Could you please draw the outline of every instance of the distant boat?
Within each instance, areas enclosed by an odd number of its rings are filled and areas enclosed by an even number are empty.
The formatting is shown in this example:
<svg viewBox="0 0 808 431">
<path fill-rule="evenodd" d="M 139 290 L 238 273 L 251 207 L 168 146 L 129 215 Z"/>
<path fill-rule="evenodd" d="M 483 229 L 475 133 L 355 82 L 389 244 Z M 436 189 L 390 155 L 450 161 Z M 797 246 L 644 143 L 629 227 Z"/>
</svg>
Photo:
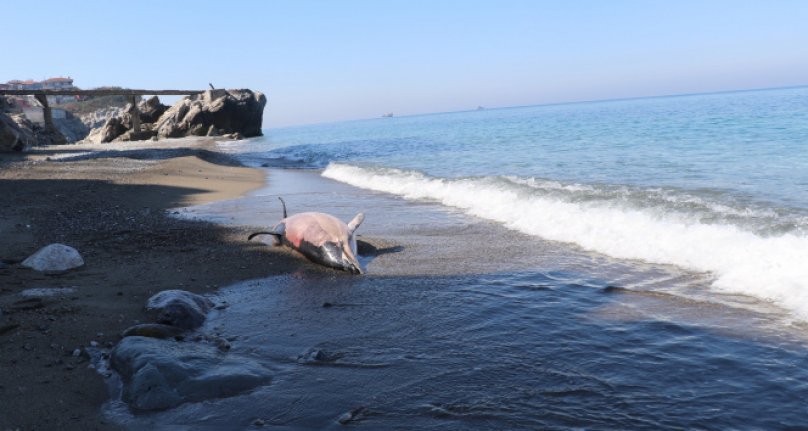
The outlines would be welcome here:
<svg viewBox="0 0 808 431">
<path fill-rule="evenodd" d="M 383 118 L 388 118 L 393 117 L 394 114 L 391 112 L 389 112 L 382 115 Z"/>
<path fill-rule="evenodd" d="M 485 110 L 486 108 L 482 106 L 479 106 L 475 109 L 479 111 L 480 110 Z"/>
</svg>

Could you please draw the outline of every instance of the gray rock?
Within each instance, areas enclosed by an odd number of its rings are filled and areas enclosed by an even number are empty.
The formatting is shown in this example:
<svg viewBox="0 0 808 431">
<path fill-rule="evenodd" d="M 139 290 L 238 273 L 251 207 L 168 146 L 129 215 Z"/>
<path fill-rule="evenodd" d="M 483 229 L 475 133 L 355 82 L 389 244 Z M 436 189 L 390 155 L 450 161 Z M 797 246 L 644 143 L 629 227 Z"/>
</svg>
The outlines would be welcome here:
<svg viewBox="0 0 808 431">
<path fill-rule="evenodd" d="M 140 118 L 142 123 L 154 123 L 170 108 L 166 105 L 162 104 L 157 96 L 153 96 L 150 98 L 141 102 L 138 106 L 140 113 Z"/>
<path fill-rule="evenodd" d="M 154 314 L 157 322 L 185 329 L 193 329 L 197 328 L 203 324 L 207 313 L 211 310 L 214 305 L 210 300 L 202 296 L 189 292 L 181 290 L 166 290 L 158 293 L 151 297 L 147 302 L 146 309 Z"/>
<path fill-rule="evenodd" d="M 112 141 L 125 133 L 128 129 L 125 116 L 119 117 L 112 117 L 100 128 L 98 132 L 92 131 L 88 137 L 92 142 L 107 143 Z"/>
<path fill-rule="evenodd" d="M 49 273 L 58 273 L 83 266 L 84 262 L 81 256 L 77 250 L 69 246 L 61 244 L 51 244 L 42 248 L 22 262 L 22 266 L 30 268 L 40 272 Z"/>
<path fill-rule="evenodd" d="M 212 346 L 133 336 L 125 338 L 113 349 L 111 356 L 111 365 L 122 377 L 125 384 L 123 396 L 134 410 L 156 410 L 170 408 L 185 402 L 198 401 L 235 395 L 269 383 L 271 376 L 268 369 L 252 359 L 230 355 L 224 355 Z"/>
<path fill-rule="evenodd" d="M 0 112 L 0 152 L 16 152 L 23 151 L 29 147 L 36 144 L 36 138 L 31 128 L 31 124 L 23 116 L 19 115 L 10 116 Z"/>
</svg>

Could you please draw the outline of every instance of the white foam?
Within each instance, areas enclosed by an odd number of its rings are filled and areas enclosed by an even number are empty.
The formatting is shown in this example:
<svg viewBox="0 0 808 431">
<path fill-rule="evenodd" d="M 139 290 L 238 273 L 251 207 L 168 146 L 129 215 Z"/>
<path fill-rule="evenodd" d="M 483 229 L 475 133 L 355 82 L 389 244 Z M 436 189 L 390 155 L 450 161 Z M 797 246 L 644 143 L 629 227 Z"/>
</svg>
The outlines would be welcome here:
<svg viewBox="0 0 808 431">
<path fill-rule="evenodd" d="M 749 295 L 773 302 L 794 312 L 799 318 L 808 320 L 808 238 L 796 231 L 772 236 L 764 236 L 729 223 L 705 223 L 691 214 L 662 207 L 627 205 L 623 201 L 606 199 L 578 202 L 561 198 L 556 194 L 539 192 L 533 187 L 521 186 L 509 180 L 491 177 L 464 179 L 449 179 L 433 178 L 417 172 L 392 169 L 364 168 L 332 162 L 323 172 L 323 176 L 361 188 L 385 192 L 415 200 L 434 200 L 444 205 L 464 210 L 467 214 L 502 223 L 508 228 L 547 239 L 577 244 L 583 248 L 620 258 L 675 265 L 691 270 L 712 272 L 715 276 L 714 288 L 722 291 Z M 552 184 L 553 189 L 577 189 L 581 187 Z"/>
</svg>

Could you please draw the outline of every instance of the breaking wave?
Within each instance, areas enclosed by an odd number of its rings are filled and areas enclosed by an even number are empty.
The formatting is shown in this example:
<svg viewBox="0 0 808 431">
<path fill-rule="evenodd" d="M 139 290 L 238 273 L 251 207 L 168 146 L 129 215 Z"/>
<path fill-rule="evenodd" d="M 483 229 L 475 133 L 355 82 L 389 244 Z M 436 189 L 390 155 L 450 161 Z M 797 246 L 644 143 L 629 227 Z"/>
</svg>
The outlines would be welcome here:
<svg viewBox="0 0 808 431">
<path fill-rule="evenodd" d="M 508 177 L 436 178 L 419 172 L 385 168 L 369 168 L 331 162 L 323 172 L 322 176 L 362 188 L 389 193 L 413 200 L 429 200 L 464 211 L 470 215 L 498 222 L 511 229 L 550 240 L 576 244 L 582 248 L 618 258 L 677 265 L 689 270 L 714 273 L 713 288 L 724 292 L 751 295 L 774 303 L 792 311 L 801 319 L 808 319 L 808 215 L 792 209 L 774 208 L 730 198 L 717 191 L 692 192 L 669 189 L 645 189 L 626 186 L 575 184 L 532 178 Z"/>
</svg>

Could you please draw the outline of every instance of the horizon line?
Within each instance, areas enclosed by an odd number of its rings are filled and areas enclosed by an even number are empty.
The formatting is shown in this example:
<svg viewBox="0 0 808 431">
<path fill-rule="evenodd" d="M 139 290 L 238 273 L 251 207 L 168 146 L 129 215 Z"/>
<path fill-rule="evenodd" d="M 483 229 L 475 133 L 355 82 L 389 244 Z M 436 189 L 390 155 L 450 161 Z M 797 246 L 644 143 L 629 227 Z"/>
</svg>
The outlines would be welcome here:
<svg viewBox="0 0 808 431">
<path fill-rule="evenodd" d="M 661 98 L 690 97 L 695 96 L 714 95 L 734 93 L 780 90 L 804 88 L 808 88 L 808 83 L 801 84 L 771 87 L 762 87 L 739 89 L 709 91 L 686 93 L 681 93 L 641 96 L 622 97 L 614 98 L 581 100 L 562 102 L 553 102 L 519 105 L 486 107 L 482 110 L 497 110 L 552 106 L 572 105 L 577 104 L 614 102 Z M 360 118 L 312 123 L 305 123 L 294 125 L 262 128 L 262 129 L 272 130 L 333 124 L 375 120 L 383 118 L 382 116 L 374 117 Z M 423 116 L 450 114 L 469 112 L 477 112 L 477 108 L 451 111 L 441 111 L 399 115 L 392 118 L 407 118 Z"/>
</svg>

